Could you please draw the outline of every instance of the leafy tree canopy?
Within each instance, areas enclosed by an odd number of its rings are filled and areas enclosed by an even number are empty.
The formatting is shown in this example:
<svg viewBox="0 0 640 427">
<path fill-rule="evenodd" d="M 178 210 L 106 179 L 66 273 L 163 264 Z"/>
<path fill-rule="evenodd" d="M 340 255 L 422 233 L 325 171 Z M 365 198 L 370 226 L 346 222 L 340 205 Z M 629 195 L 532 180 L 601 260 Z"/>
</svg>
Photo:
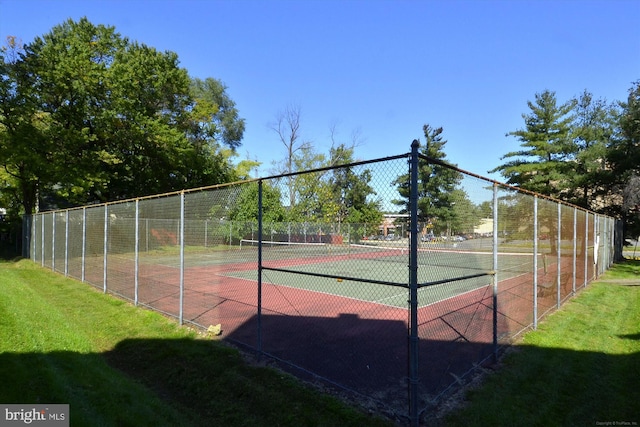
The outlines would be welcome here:
<svg viewBox="0 0 640 427">
<path fill-rule="evenodd" d="M 83 17 L 78 21 L 68 20 L 22 48 L 11 39 L 0 58 L 0 154 L 5 170 L 12 178 L 13 191 L 27 214 L 37 209 L 40 202 L 52 207 L 122 199 L 225 182 L 237 177 L 230 160 L 240 143 L 244 129 L 244 120 L 239 118 L 235 105 L 225 92 L 226 87 L 216 79 L 191 79 L 185 69 L 180 68 L 177 55 L 171 51 L 163 52 L 121 36 L 113 27 L 93 24 Z"/>
</svg>

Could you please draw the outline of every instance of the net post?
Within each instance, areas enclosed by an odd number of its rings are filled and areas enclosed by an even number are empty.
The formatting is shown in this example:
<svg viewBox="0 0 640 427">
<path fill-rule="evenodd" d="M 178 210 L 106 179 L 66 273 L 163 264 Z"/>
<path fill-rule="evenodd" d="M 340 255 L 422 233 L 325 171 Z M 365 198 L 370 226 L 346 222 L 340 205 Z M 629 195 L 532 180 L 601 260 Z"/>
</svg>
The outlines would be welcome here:
<svg viewBox="0 0 640 427">
<path fill-rule="evenodd" d="M 417 271 L 418 267 L 417 263 L 418 235 L 417 217 L 418 205 L 418 163 L 419 159 L 418 155 L 419 141 L 414 139 L 411 145 L 410 170 L 410 200 L 409 204 L 410 214 L 409 281 L 410 298 L 409 301 L 410 309 L 409 358 L 408 362 L 409 366 L 409 417 L 411 426 L 417 427 L 419 425 L 418 404 L 418 354 L 419 346 L 418 323 L 418 316 L 417 311 L 418 307 L 417 292 L 418 288 Z"/>
</svg>

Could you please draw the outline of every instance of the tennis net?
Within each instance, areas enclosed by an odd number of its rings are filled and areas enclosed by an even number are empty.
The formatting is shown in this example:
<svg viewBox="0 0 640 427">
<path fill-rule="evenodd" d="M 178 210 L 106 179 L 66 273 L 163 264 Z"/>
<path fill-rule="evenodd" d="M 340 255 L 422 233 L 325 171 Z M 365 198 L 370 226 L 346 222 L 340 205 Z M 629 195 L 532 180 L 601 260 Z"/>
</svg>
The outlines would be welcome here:
<svg viewBox="0 0 640 427">
<path fill-rule="evenodd" d="M 395 246 L 366 243 L 354 244 L 308 243 L 293 242 L 263 241 L 244 239 L 240 242 L 241 251 L 254 251 L 262 242 L 262 252 L 264 261 L 291 261 L 292 265 L 298 265 L 302 263 L 345 263 L 354 264 L 360 261 L 403 264 L 403 268 L 409 265 L 409 248 L 403 244 Z M 494 255 L 492 251 L 465 250 L 448 248 L 418 248 L 418 265 L 423 268 L 438 267 L 458 271 L 461 275 L 463 271 L 482 272 L 494 271 Z M 529 253 L 509 252 L 497 252 L 497 270 L 514 274 L 532 271 L 534 263 L 533 255 Z M 538 265 L 541 267 L 553 262 L 552 258 L 543 254 L 538 254 Z"/>
</svg>

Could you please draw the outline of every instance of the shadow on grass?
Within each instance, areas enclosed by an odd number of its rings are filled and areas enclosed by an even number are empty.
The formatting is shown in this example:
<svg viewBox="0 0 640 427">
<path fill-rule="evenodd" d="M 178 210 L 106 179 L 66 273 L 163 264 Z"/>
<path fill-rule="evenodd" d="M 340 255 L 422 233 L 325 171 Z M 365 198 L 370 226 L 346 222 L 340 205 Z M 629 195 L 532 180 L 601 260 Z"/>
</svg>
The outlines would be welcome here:
<svg viewBox="0 0 640 427">
<path fill-rule="evenodd" d="M 214 425 L 235 426 L 298 426 L 303 425 L 326 426 L 341 425 L 357 427 L 362 425 L 383 426 L 393 425 L 390 421 L 354 410 L 336 398 L 320 394 L 280 371 L 246 363 L 237 350 L 221 342 L 199 339 L 128 339 L 120 342 L 109 352 L 84 354 L 62 351 L 43 353 L 0 353 L 0 403 L 62 403 L 70 405 L 71 426 L 139 426 L 143 425 L 164 426 L 210 426 Z"/>
<path fill-rule="evenodd" d="M 187 339 L 129 339 L 121 342 L 112 350 L 99 354 L 82 354 L 71 352 L 31 353 L 24 354 L 0 353 L 0 370 L 3 380 L 0 390 L 0 400 L 4 403 L 66 403 L 70 404 L 71 426 L 109 425 L 119 426 L 156 425 L 294 426 L 303 425 L 328 426 L 392 425 L 389 421 L 378 420 L 364 414 L 354 415 L 326 395 L 320 396 L 279 371 L 246 364 L 236 351 L 218 342 Z M 470 392 L 480 409 L 468 408 L 439 423 L 447 425 L 578 425 L 591 425 L 610 420 L 640 422 L 640 353 L 620 355 L 518 345 L 510 351 L 499 369 L 499 375 L 489 375 L 484 388 Z M 456 343 L 458 352 L 477 351 L 475 343 Z M 432 342 L 425 345 L 435 348 L 444 343 Z M 428 411 L 422 417 L 431 425 Z M 624 338 L 639 339 L 635 334 Z"/>
<path fill-rule="evenodd" d="M 511 348 L 496 373 L 484 377 L 483 386 L 467 393 L 469 400 L 462 410 L 450 413 L 445 419 L 430 423 L 434 425 L 454 426 L 463 425 L 467 426 L 556 425 L 640 425 L 640 352 L 628 354 L 608 354 L 599 352 L 577 351 L 559 348 L 545 348 L 523 345 Z M 637 339 L 636 333 L 632 339 Z"/>
<path fill-rule="evenodd" d="M 640 333 L 635 333 L 637 334 L 630 334 L 622 335 L 618 335 L 619 338 L 634 340 L 640 340 Z"/>
<path fill-rule="evenodd" d="M 84 354 L 66 351 L 56 351 L 45 353 L 12 353 L 6 352 L 0 354 L 0 402 L 8 404 L 70 404 L 70 426 L 92 426 L 177 425 L 193 425 L 193 417 L 186 416 L 151 393 L 143 386 L 109 367 L 102 354 Z"/>
<path fill-rule="evenodd" d="M 640 260 L 626 259 L 622 262 L 616 263 L 615 266 L 616 275 L 636 275 L 640 274 Z"/>
</svg>

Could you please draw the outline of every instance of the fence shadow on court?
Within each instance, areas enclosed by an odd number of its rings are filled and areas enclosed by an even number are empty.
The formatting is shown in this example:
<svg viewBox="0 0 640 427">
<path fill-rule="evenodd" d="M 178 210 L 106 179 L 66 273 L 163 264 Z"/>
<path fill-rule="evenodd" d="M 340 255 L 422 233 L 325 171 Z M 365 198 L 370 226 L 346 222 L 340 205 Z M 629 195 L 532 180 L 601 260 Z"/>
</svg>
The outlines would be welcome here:
<svg viewBox="0 0 640 427">
<path fill-rule="evenodd" d="M 398 320 L 366 319 L 353 314 L 341 314 L 335 317 L 297 316 L 287 316 L 270 313 L 261 315 L 261 351 L 281 368 L 309 381 L 336 386 L 370 405 L 374 405 L 378 411 L 400 417 L 406 415 L 407 395 L 408 338 L 406 323 Z M 492 342 L 470 342 L 461 337 L 456 340 L 438 340 L 421 338 L 419 343 L 420 365 L 420 394 L 421 407 L 430 407 L 437 394 L 452 384 L 460 382 L 467 373 L 477 367 L 478 360 L 488 359 L 494 349 Z M 259 317 L 254 316 L 225 337 L 232 342 L 245 346 L 260 358 L 260 351 L 255 352 Z"/>
</svg>

